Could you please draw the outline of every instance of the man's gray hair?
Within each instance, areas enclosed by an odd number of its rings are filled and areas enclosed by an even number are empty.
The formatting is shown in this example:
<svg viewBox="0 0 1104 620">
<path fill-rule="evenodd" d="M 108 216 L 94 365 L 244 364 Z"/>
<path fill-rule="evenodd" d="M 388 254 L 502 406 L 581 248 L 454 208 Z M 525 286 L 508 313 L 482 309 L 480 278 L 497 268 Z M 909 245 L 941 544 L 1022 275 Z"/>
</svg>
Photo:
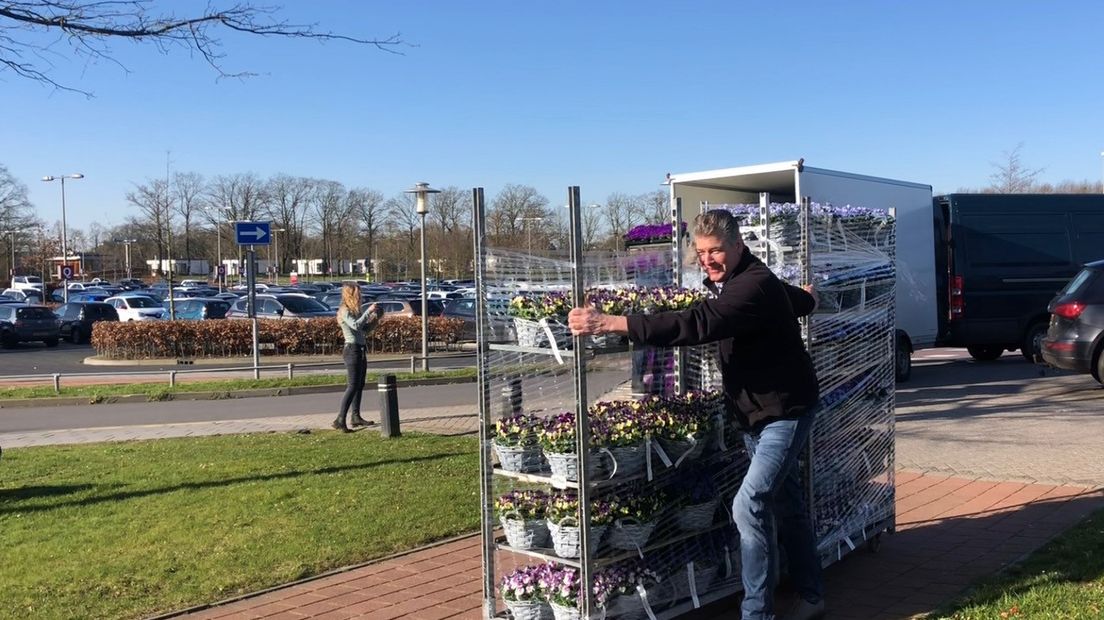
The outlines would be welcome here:
<svg viewBox="0 0 1104 620">
<path fill-rule="evenodd" d="M 742 241 L 738 220 L 726 209 L 714 209 L 700 214 L 695 218 L 694 233 L 696 237 L 714 237 L 720 239 L 737 242 Z"/>
</svg>

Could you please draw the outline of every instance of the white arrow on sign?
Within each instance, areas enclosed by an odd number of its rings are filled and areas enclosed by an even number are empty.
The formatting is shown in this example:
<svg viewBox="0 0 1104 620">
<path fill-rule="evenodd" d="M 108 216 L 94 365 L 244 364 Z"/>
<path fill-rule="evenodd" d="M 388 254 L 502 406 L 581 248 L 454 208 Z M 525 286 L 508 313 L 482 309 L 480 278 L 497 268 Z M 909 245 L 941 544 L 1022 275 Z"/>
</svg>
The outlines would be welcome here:
<svg viewBox="0 0 1104 620">
<path fill-rule="evenodd" d="M 253 230 L 242 229 L 239 233 L 242 237 L 252 236 L 257 242 L 263 239 L 268 235 L 264 228 L 257 227 Z"/>
</svg>

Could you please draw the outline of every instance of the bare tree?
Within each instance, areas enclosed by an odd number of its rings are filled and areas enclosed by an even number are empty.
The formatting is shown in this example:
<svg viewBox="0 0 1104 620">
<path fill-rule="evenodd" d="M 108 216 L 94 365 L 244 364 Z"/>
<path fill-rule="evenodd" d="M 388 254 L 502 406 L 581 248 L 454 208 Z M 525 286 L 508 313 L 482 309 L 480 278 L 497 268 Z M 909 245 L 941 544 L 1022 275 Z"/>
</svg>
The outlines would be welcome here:
<svg viewBox="0 0 1104 620">
<path fill-rule="evenodd" d="M 526 220 L 522 218 L 549 218 L 552 214 L 548 207 L 550 201 L 531 186 L 508 184 L 493 199 L 487 218 L 491 235 L 497 243 L 509 243 L 519 248 L 526 238 L 525 226 L 534 224 L 535 220 Z M 536 233 L 533 237 L 540 246 L 540 234 L 539 225 L 532 229 Z"/>
<path fill-rule="evenodd" d="M 1024 145 L 1021 141 L 1012 151 L 1004 152 L 1005 161 L 1001 162 L 992 162 L 993 167 L 997 170 L 989 176 L 991 183 L 986 192 L 1007 194 L 1032 192 L 1037 178 L 1045 169 L 1030 169 L 1026 167 L 1021 158 L 1021 152 Z"/>
<path fill-rule="evenodd" d="M 390 250 L 384 253 L 395 265 L 397 274 L 402 274 L 403 279 L 410 279 L 412 273 L 417 271 L 419 257 L 418 242 L 418 231 L 420 224 L 420 219 L 415 208 L 415 200 L 412 194 L 401 193 L 387 200 L 385 207 L 387 218 L 387 224 L 386 229 L 392 234 L 388 244 Z"/>
<path fill-rule="evenodd" d="M 641 219 L 641 223 L 665 223 L 669 221 L 671 217 L 671 200 L 668 190 L 659 189 L 636 196 L 636 201 L 639 205 Z"/>
<path fill-rule="evenodd" d="M 317 181 L 308 178 L 279 174 L 267 180 L 265 187 L 267 214 L 279 228 L 285 228 L 285 250 L 280 259 L 281 263 L 285 263 L 293 257 L 305 258 L 304 249 L 309 226 L 312 221 L 310 207 Z M 284 272 L 281 264 L 280 273 Z"/>
<path fill-rule="evenodd" d="M 175 198 L 174 210 L 182 216 L 183 222 L 184 258 L 190 262 L 193 258 L 192 247 L 192 223 L 204 205 L 204 196 L 206 188 L 202 175 L 192 172 L 174 174 L 172 190 Z"/>
<path fill-rule="evenodd" d="M 335 181 L 317 181 L 311 202 L 313 219 L 321 236 L 322 251 L 324 261 L 323 272 L 332 272 L 336 253 L 336 248 L 340 246 L 343 233 L 343 226 L 346 222 L 349 215 L 347 196 L 347 191 L 342 184 Z"/>
<path fill-rule="evenodd" d="M 358 233 L 366 236 L 367 249 L 365 269 L 366 273 L 372 273 L 372 261 L 376 259 L 376 243 L 381 230 L 384 217 L 385 205 L 383 194 L 375 190 L 364 188 L 357 188 L 349 191 L 348 197 L 350 214 L 358 230 Z"/>
<path fill-rule="evenodd" d="M 263 182 L 253 173 L 221 175 L 208 184 L 205 198 L 209 206 L 215 207 L 212 211 L 222 210 L 228 221 L 254 221 L 265 211 L 266 206 Z M 237 255 L 239 266 L 242 262 L 242 248 L 237 246 Z M 215 217 L 218 213 L 211 213 L 208 217 Z"/>
<path fill-rule="evenodd" d="M 137 185 L 133 191 L 127 193 L 126 198 L 129 203 L 137 207 L 141 216 L 139 220 L 144 220 L 143 224 L 146 230 L 152 231 L 152 239 L 157 266 L 156 271 L 161 273 L 163 261 L 166 256 L 168 239 L 168 229 L 170 217 L 170 196 L 167 184 L 164 179 L 153 179 L 144 184 Z"/>
<path fill-rule="evenodd" d="M 604 210 L 606 224 L 611 236 L 612 249 L 617 249 L 623 242 L 623 236 L 628 230 L 635 215 L 636 205 L 633 197 L 622 193 L 614 193 L 608 196 Z"/>
<path fill-rule="evenodd" d="M 593 249 L 602 231 L 603 207 L 600 205 L 592 205 L 583 208 L 581 220 L 584 246 L 584 249 Z"/>
<path fill-rule="evenodd" d="M 362 38 L 317 30 L 315 25 L 289 23 L 278 16 L 279 9 L 240 3 L 220 8 L 213 2 L 194 14 L 180 17 L 170 11 L 157 14 L 155 3 L 150 0 L 10 0 L 0 4 L 0 66 L 22 77 L 48 84 L 56 88 L 89 95 L 89 93 L 57 82 L 49 74 L 53 67 L 48 58 L 58 54 L 53 48 L 56 40 L 63 40 L 69 44 L 73 54 L 90 62 L 107 61 L 123 67 L 113 56 L 112 41 L 150 42 L 163 54 L 177 47 L 200 57 L 221 77 L 246 77 L 254 74 L 243 71 L 228 71 L 223 64 L 225 55 L 215 31 L 222 30 L 268 37 L 338 41 L 370 46 L 392 53 L 401 53 L 399 47 L 406 45 L 398 33 L 383 39 Z"/>
</svg>

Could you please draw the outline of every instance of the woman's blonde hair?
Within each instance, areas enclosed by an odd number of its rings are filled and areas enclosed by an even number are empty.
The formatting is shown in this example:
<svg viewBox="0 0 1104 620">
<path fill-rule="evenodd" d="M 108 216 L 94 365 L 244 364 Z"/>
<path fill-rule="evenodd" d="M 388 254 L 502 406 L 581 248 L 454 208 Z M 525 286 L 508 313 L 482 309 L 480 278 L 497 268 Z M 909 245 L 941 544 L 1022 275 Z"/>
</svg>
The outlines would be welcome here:
<svg viewBox="0 0 1104 620">
<path fill-rule="evenodd" d="M 346 312 L 355 316 L 359 316 L 361 305 L 361 299 L 359 287 L 356 283 L 345 283 L 342 288 L 342 292 L 341 309 L 345 310 Z"/>
</svg>

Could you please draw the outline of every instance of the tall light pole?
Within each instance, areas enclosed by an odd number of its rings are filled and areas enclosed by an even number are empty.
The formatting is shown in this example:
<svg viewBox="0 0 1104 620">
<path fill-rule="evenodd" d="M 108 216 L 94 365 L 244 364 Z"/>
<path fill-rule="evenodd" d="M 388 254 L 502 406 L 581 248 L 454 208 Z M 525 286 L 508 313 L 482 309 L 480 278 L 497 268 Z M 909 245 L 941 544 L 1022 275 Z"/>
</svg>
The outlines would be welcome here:
<svg viewBox="0 0 1104 620">
<path fill-rule="evenodd" d="M 431 188 L 427 182 L 417 182 L 415 187 L 405 192 L 415 194 L 416 213 L 420 216 L 421 224 L 420 254 L 421 258 L 421 330 L 421 363 L 422 371 L 426 372 L 429 368 L 428 359 L 428 310 L 427 287 L 427 254 L 425 222 L 428 209 L 427 205 L 429 194 L 441 192 Z"/>
<path fill-rule="evenodd" d="M 274 241 L 275 251 L 275 268 L 276 284 L 279 284 L 280 266 L 279 243 L 279 233 L 286 232 L 285 228 L 272 229 Z"/>
<path fill-rule="evenodd" d="M 1103 150 L 1100 154 L 1102 163 L 1102 192 L 1104 192 L 1104 152 Z"/>
<path fill-rule="evenodd" d="M 130 245 L 138 241 L 135 239 L 115 239 L 113 243 L 123 244 L 125 247 L 125 265 L 126 277 L 128 280 L 133 278 L 132 273 Z"/>
<path fill-rule="evenodd" d="M 532 253 L 531 232 L 531 226 L 527 223 L 532 222 L 536 222 L 543 221 L 544 217 L 520 217 L 516 220 L 523 223 L 527 233 L 527 241 L 528 253 L 531 257 Z"/>
<path fill-rule="evenodd" d="M 223 217 L 223 212 L 231 207 L 225 206 L 207 206 L 203 208 L 209 211 L 213 209 L 217 210 L 216 227 L 217 259 L 218 263 L 216 267 L 216 278 L 218 282 L 218 289 L 221 294 L 223 291 L 223 285 L 224 277 L 220 270 L 223 269 L 223 262 L 221 250 L 221 244 Z"/>
<path fill-rule="evenodd" d="M 11 280 L 10 284 L 14 288 L 14 278 L 16 274 L 15 263 L 16 265 L 15 235 L 17 231 L 13 230 L 6 230 L 4 231 L 0 231 L 0 234 L 10 235 L 11 259 L 10 276 Z"/>
<path fill-rule="evenodd" d="M 65 191 L 65 181 L 67 178 L 72 179 L 83 179 L 84 175 L 80 173 L 75 173 L 71 174 L 54 176 L 50 175 L 42 177 L 42 182 L 51 182 L 57 180 L 61 183 L 62 226 L 61 233 L 62 255 L 62 268 L 67 267 L 68 255 L 66 224 Z M 68 303 L 68 281 L 65 281 L 63 288 L 63 296 L 65 303 Z"/>
</svg>

